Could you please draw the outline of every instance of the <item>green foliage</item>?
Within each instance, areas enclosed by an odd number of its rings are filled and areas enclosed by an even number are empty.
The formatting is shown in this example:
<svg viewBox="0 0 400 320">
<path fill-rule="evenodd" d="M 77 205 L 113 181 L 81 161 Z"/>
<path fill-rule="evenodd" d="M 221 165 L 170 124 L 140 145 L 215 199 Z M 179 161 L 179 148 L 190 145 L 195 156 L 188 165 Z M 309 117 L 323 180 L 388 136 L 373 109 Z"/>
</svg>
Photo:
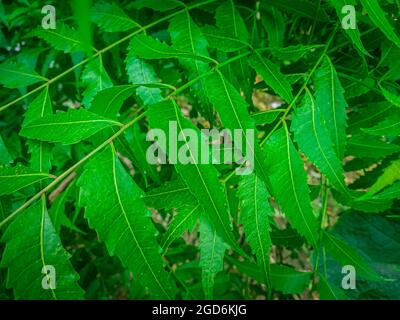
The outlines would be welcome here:
<svg viewBox="0 0 400 320">
<path fill-rule="evenodd" d="M 178 1 L 174 0 L 102 1 L 82 2 L 49 2 L 57 7 L 57 29 L 43 29 L 40 0 L 0 3 L 0 192 L 0 299 L 268 299 L 399 299 L 400 207 L 400 42 L 399 1 L 387 0 L 265 0 L 259 1 L 225 0 Z M 194 156 L 202 152 L 210 160 L 214 144 L 223 155 L 227 148 L 241 147 L 254 154 L 254 171 L 238 175 L 249 163 L 197 163 Z M 166 135 L 166 146 L 159 149 L 158 158 L 166 157 L 168 163 L 148 162 L 149 129 L 161 129 Z M 239 130 L 241 141 L 230 146 L 224 138 L 202 147 L 191 142 L 208 140 L 202 129 Z M 350 265 L 356 269 L 356 290 L 344 290 L 342 267 Z M 343 29 L 344 5 L 355 5 L 357 29 Z M 56 269 L 56 287 L 44 288 L 52 275 L 41 272 L 46 265 Z M 186 164 L 175 161 L 174 144 L 190 160 Z M 171 120 L 177 124 L 177 136 L 171 138 Z"/>
</svg>

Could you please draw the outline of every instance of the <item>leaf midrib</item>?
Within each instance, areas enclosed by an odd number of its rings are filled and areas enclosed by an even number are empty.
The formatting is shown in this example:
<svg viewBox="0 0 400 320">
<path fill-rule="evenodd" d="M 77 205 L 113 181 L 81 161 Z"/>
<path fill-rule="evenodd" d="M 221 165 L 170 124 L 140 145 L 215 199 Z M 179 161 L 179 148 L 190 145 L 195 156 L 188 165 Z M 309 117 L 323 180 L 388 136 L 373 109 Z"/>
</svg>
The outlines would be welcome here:
<svg viewBox="0 0 400 320">
<path fill-rule="evenodd" d="M 161 290 L 165 295 L 167 297 L 171 300 L 171 298 L 164 288 L 155 274 L 152 267 L 151 266 L 138 241 L 134 233 L 123 204 L 121 200 L 117 179 L 116 172 L 116 160 L 114 150 L 111 150 L 113 164 L 112 162 L 113 176 L 113 181 L 116 194 L 118 201 L 118 203 L 120 207 L 126 223 L 128 227 L 132 237 L 144 261 L 151 273 L 158 286 L 159 286 Z"/>
</svg>

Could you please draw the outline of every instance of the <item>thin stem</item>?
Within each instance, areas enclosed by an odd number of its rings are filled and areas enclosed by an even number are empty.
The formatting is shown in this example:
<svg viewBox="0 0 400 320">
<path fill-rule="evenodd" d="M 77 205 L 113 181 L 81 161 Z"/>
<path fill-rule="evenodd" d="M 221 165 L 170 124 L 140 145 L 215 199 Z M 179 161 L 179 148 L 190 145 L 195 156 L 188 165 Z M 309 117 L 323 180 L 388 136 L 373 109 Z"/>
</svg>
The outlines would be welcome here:
<svg viewBox="0 0 400 320">
<path fill-rule="evenodd" d="M 96 51 L 96 53 L 80 62 L 53 78 L 48 80 L 47 82 L 32 90 L 26 94 L 0 107 L 0 112 L 6 109 L 12 105 L 20 101 L 38 91 L 43 88 L 47 85 L 53 83 L 66 75 L 70 73 L 80 66 L 85 64 L 103 53 L 108 51 L 118 45 L 128 40 L 134 36 L 152 27 L 170 19 L 183 12 L 214 2 L 216 0 L 208 0 L 206 1 L 197 3 L 187 7 L 186 8 L 173 13 L 160 19 L 138 29 L 124 37 L 104 48 L 100 50 Z M 214 61 L 211 61 L 215 63 L 215 60 L 211 59 Z M 46 80 L 48 78 L 43 78 Z"/>
</svg>

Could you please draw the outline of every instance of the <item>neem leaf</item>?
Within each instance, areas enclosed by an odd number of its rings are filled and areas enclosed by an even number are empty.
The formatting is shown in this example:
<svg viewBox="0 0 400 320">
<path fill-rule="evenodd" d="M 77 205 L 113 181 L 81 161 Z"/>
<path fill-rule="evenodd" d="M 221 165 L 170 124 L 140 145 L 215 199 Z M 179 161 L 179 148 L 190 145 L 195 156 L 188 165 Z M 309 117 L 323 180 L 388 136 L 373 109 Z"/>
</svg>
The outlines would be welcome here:
<svg viewBox="0 0 400 320">
<path fill-rule="evenodd" d="M 19 88 L 28 86 L 42 81 L 46 81 L 46 78 L 41 76 L 32 69 L 24 65 L 13 63 L 9 61 L 0 64 L 0 83 L 7 88 Z"/>
<path fill-rule="evenodd" d="M 111 119 L 115 119 L 117 114 L 120 110 L 124 101 L 134 94 L 136 90 L 135 86 L 129 85 L 121 85 L 104 89 L 100 91 L 95 95 L 91 104 L 90 111 L 97 114 Z"/>
<path fill-rule="evenodd" d="M 244 48 L 248 46 L 247 42 L 245 42 L 233 36 L 224 34 L 222 31 L 215 27 L 211 26 L 206 26 L 201 29 L 204 36 L 205 36 L 210 47 L 215 48 L 224 52 L 232 52 L 237 51 Z"/>
<path fill-rule="evenodd" d="M 319 272 L 318 279 L 319 277 L 318 288 L 319 295 L 321 300 L 346 300 L 347 296 L 343 293 L 341 289 L 330 284 L 328 280 L 320 273 Z"/>
<path fill-rule="evenodd" d="M 223 241 L 218 235 L 216 229 L 209 225 L 206 221 L 202 221 L 200 225 L 200 265 L 202 269 L 202 281 L 203 287 L 205 294 L 206 299 L 213 299 L 214 279 L 218 272 L 222 271 L 223 267 L 223 262 L 224 256 L 227 246 Z"/>
<path fill-rule="evenodd" d="M 348 28 L 344 29 L 347 35 L 349 36 L 353 43 L 359 51 L 366 55 L 369 55 L 368 51 L 365 48 L 361 40 L 361 36 L 360 32 L 358 28 L 352 29 L 354 28 Z M 337 14 L 341 21 L 343 19 L 344 15 L 342 11 L 345 6 L 347 5 L 351 5 L 355 6 L 356 2 L 355 0 L 330 0 L 330 1 L 335 8 Z"/>
<path fill-rule="evenodd" d="M 270 268 L 269 255 L 272 245 L 270 234 L 269 217 L 274 212 L 268 202 L 269 194 L 263 181 L 254 174 L 242 177 L 238 191 L 241 207 L 240 221 L 243 225 L 247 241 L 250 243 L 251 247 L 257 258 L 257 263 L 262 271 L 264 277 L 268 284 L 270 280 Z"/>
<path fill-rule="evenodd" d="M 343 265 L 351 265 L 355 267 L 358 275 L 367 279 L 378 281 L 382 281 L 383 279 L 369 264 L 367 261 L 356 252 L 356 250 L 351 247 L 343 241 L 335 237 L 331 234 L 327 232 L 323 232 L 322 243 L 326 250 L 328 254 Z"/>
<path fill-rule="evenodd" d="M 98 3 L 93 7 L 92 14 L 92 20 L 106 32 L 115 32 L 126 31 L 140 26 L 128 16 L 125 13 L 116 3 L 108 4 L 110 3 Z"/>
<path fill-rule="evenodd" d="M 292 122 L 291 129 L 295 135 L 295 139 L 299 145 L 300 149 L 304 152 L 309 159 L 314 162 L 319 169 L 323 172 L 334 186 L 340 191 L 346 194 L 347 190 L 344 180 L 344 175 L 341 162 L 335 151 L 334 145 L 330 137 L 329 131 L 323 120 L 324 115 L 319 105 L 315 104 L 314 99 L 308 90 L 302 102 L 301 106 L 297 108 Z"/>
<path fill-rule="evenodd" d="M 18 165 L 14 167 L 1 165 L 0 168 L 0 195 L 11 194 L 21 189 L 39 182 L 50 178 L 50 174 L 39 172 L 35 172 L 28 168 L 21 165 Z"/>
<path fill-rule="evenodd" d="M 86 139 L 103 129 L 113 126 L 121 126 L 121 124 L 117 122 L 98 115 L 83 109 L 70 109 L 66 112 L 57 112 L 57 114 L 45 116 L 37 120 L 30 122 L 21 130 L 20 134 L 25 137 L 50 142 L 59 142 L 63 144 L 73 144 Z"/>
<path fill-rule="evenodd" d="M 372 21 L 386 36 L 390 40 L 394 43 L 400 48 L 400 38 L 394 30 L 394 28 L 387 19 L 385 11 L 382 9 L 377 0 L 359 0 L 368 13 L 369 16 Z"/>
<path fill-rule="evenodd" d="M 313 20 L 324 22 L 328 22 L 329 18 L 324 10 L 318 3 L 305 0 L 293 0 L 289 1 L 281 0 L 265 0 L 266 4 L 274 6 L 283 11 L 285 11 L 301 16 L 309 18 Z"/>
<path fill-rule="evenodd" d="M 340 159 L 343 158 L 346 140 L 346 121 L 347 119 L 346 110 L 348 106 L 344 96 L 344 91 L 339 80 L 335 69 L 329 57 L 325 56 L 322 65 L 316 70 L 314 78 L 316 100 L 327 127 L 337 155 Z"/>
<path fill-rule="evenodd" d="M 32 168 L 40 172 L 49 172 L 51 167 L 52 145 L 42 141 L 38 141 L 30 140 L 29 142 L 28 140 L 29 152 L 31 155 L 30 163 Z M 28 124 L 33 121 L 52 114 L 52 105 L 50 95 L 49 97 L 48 86 L 31 102 L 24 116 L 24 121 L 21 128 L 23 128 Z"/>
<path fill-rule="evenodd" d="M 164 252 L 175 240 L 181 236 L 183 232 L 187 230 L 191 231 L 194 227 L 201 214 L 201 208 L 199 204 L 193 205 L 187 205 L 179 209 L 177 214 L 174 217 L 172 221 L 168 226 L 168 228 L 161 241 L 160 244 Z"/>
<path fill-rule="evenodd" d="M 196 202 L 196 198 L 194 197 L 185 183 L 181 178 L 176 180 L 168 181 L 161 186 L 148 192 L 143 199 L 147 206 L 155 208 L 160 209 L 164 208 L 168 210 L 174 208 L 178 209 L 187 206 L 188 204 L 192 204 Z"/>
<path fill-rule="evenodd" d="M 129 80 L 133 84 L 156 84 L 158 81 L 154 70 L 152 66 L 143 60 L 136 57 L 137 56 L 132 55 L 132 51 L 130 51 L 127 57 L 126 62 L 127 65 L 126 68 Z M 144 105 L 149 105 L 154 104 L 162 100 L 161 91 L 159 88 L 150 88 L 145 86 L 141 86 L 136 89 L 136 94 L 140 97 Z"/>
<path fill-rule="evenodd" d="M 216 16 L 217 26 L 221 31 L 224 34 L 233 36 L 238 39 L 244 42 L 248 42 L 249 34 L 244 21 L 236 8 L 235 4 L 233 0 L 228 0 L 218 7 L 216 11 Z"/>
<path fill-rule="evenodd" d="M 256 52 L 250 57 L 249 63 L 262 77 L 265 82 L 284 100 L 289 103 L 293 100 L 293 96 L 291 91 L 291 87 L 289 83 L 285 77 L 280 71 L 278 66 L 274 64 L 270 61 L 262 56 L 258 51 L 254 51 Z"/>
<path fill-rule="evenodd" d="M 376 125 L 370 128 L 365 128 L 361 130 L 365 132 L 372 135 L 383 136 L 396 136 L 400 135 L 400 112 L 394 112 L 384 120 L 380 122 Z"/>
<path fill-rule="evenodd" d="M 175 292 L 175 288 L 164 269 L 162 260 L 159 254 L 160 249 L 154 238 L 155 230 L 149 213 L 141 199 L 143 193 L 128 174 L 118 159 L 112 146 L 109 146 L 94 158 L 85 166 L 85 170 L 77 182 L 80 187 L 80 204 L 85 207 L 85 215 L 89 221 L 90 226 L 96 230 L 100 239 L 104 241 L 110 254 L 116 254 L 124 264 L 133 274 L 134 279 L 148 288 L 155 298 L 173 299 Z"/>
<path fill-rule="evenodd" d="M 153 37 L 144 34 L 140 34 L 132 38 L 128 47 L 130 55 L 145 59 L 165 59 L 180 58 L 197 59 L 204 62 L 209 62 L 210 60 L 205 56 L 198 55 L 191 50 L 187 52 L 182 50 L 179 50 L 164 43 Z"/>
<path fill-rule="evenodd" d="M 269 167 L 273 194 L 285 213 L 287 218 L 293 227 L 313 245 L 317 244 L 318 237 L 317 230 L 317 222 L 312 210 L 310 203 L 309 189 L 307 183 L 306 173 L 304 170 L 304 165 L 298 153 L 293 144 L 288 131 L 283 128 L 274 133 L 267 142 L 265 149 L 265 153 Z"/>
<path fill-rule="evenodd" d="M 92 101 L 95 95 L 100 91 L 113 86 L 113 84 L 106 71 L 103 64 L 101 56 L 87 64 L 82 74 L 82 81 L 86 87 L 85 91 L 83 93 L 83 98 L 82 102 L 85 107 L 90 107 Z"/>
<path fill-rule="evenodd" d="M 1 263 L 1 267 L 8 267 L 7 287 L 12 288 L 16 299 L 70 300 L 83 299 L 83 290 L 79 287 L 78 282 L 79 276 L 69 261 L 70 256 L 63 247 L 59 237 L 52 224 L 45 205 L 45 198 L 42 197 L 42 200 L 28 209 L 14 221 L 10 224 L 2 238 L 2 241 L 6 242 L 6 246 Z M 47 271 L 50 277 L 46 280 L 46 269 Z M 56 278 L 51 280 L 51 274 Z M 44 287 L 45 283 L 49 288 Z M 49 268 L 54 268 L 54 272 Z"/>
<path fill-rule="evenodd" d="M 385 168 L 383 173 L 369 190 L 367 195 L 373 195 L 375 194 L 386 187 L 391 185 L 398 180 L 400 180 L 400 160 L 396 160 L 391 163 L 387 168 Z"/>
<path fill-rule="evenodd" d="M 383 141 L 379 137 L 363 134 L 359 134 L 361 135 L 356 135 L 350 138 L 347 144 L 347 149 L 346 154 L 351 155 L 357 157 L 367 157 L 379 159 L 392 154 L 400 151 L 400 146 Z"/>
<path fill-rule="evenodd" d="M 66 25 L 60 22 L 57 22 L 57 29 L 49 29 L 39 28 L 32 32 L 31 35 L 36 36 L 42 39 L 51 45 L 54 49 L 63 51 L 65 53 L 70 53 L 78 51 L 83 51 L 83 45 L 81 42 L 77 31 Z"/>
<path fill-rule="evenodd" d="M 163 12 L 166 11 L 174 9 L 178 7 L 185 7 L 185 4 L 178 0 L 165 0 L 161 1 L 157 0 L 136 0 L 132 5 L 132 7 L 139 9 L 144 8 L 149 8 L 154 10 Z"/>
</svg>

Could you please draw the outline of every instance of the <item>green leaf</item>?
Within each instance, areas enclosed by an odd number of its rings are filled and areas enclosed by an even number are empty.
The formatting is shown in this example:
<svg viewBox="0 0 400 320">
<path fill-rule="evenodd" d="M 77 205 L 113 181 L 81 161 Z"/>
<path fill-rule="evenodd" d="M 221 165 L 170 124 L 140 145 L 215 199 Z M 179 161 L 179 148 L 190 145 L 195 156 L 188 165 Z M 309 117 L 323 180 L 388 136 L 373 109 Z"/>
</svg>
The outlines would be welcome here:
<svg viewBox="0 0 400 320">
<path fill-rule="evenodd" d="M 289 1 L 281 0 L 265 0 L 266 5 L 272 5 L 285 12 L 289 12 L 297 15 L 322 22 L 328 22 L 329 18 L 325 11 L 317 2 L 313 1 L 313 2 L 305 0 L 293 0 Z"/>
<path fill-rule="evenodd" d="M 386 14 L 379 4 L 378 0 L 360 0 L 361 4 L 366 10 L 372 22 L 384 33 L 386 37 L 394 43 L 400 48 L 400 39 L 394 30 L 394 28 L 386 18 Z"/>
<path fill-rule="evenodd" d="M 278 264 L 271 264 L 271 283 L 274 290 L 279 291 L 285 294 L 298 294 L 303 293 L 306 288 L 308 287 L 311 273 L 307 272 L 303 272 L 297 271 L 290 267 Z M 234 260 L 227 257 L 227 260 L 233 263 L 237 267 L 239 271 L 248 275 L 252 278 L 256 280 L 260 283 L 264 282 L 263 281 L 263 277 L 261 272 L 256 264 L 245 261 Z"/>
<path fill-rule="evenodd" d="M 235 5 L 234 0 L 228 0 L 218 7 L 216 11 L 216 24 L 223 35 L 233 37 L 243 42 L 248 43 L 249 39 L 249 34 L 245 23 Z M 231 66 L 232 74 L 231 81 L 235 84 L 237 88 L 243 90 L 245 98 L 249 101 L 251 101 L 252 89 L 252 79 L 254 76 L 249 68 L 246 55 L 245 57 L 233 62 Z"/>
<path fill-rule="evenodd" d="M 80 204 L 85 207 L 85 215 L 89 222 L 90 226 L 96 230 L 100 239 L 104 241 L 110 254 L 116 254 L 127 268 L 133 273 L 133 279 L 148 288 L 154 298 L 172 299 L 174 295 L 174 286 L 164 270 L 163 262 L 159 254 L 160 249 L 154 238 L 156 231 L 152 224 L 150 214 L 141 199 L 143 193 L 127 173 L 118 159 L 112 145 L 94 158 L 85 166 L 85 170 L 77 182 L 80 187 Z"/>
<path fill-rule="evenodd" d="M 166 59 L 179 58 L 196 59 L 205 62 L 209 62 L 210 60 L 207 56 L 197 55 L 194 51 L 187 48 L 186 49 L 190 51 L 179 50 L 164 43 L 153 37 L 144 34 L 140 34 L 132 38 L 128 47 L 129 55 L 134 56 L 145 59 Z"/>
<path fill-rule="evenodd" d="M 214 287 L 214 279 L 217 273 L 223 270 L 223 262 L 225 253 L 227 246 L 223 241 L 218 235 L 216 229 L 209 225 L 206 221 L 202 221 L 200 225 L 200 266 L 202 269 L 202 279 L 203 289 L 205 293 L 205 299 L 213 299 Z"/>
<path fill-rule="evenodd" d="M 396 106 L 396 107 L 400 107 L 400 95 L 392 92 L 386 89 L 380 84 L 379 85 L 380 89 L 383 95 L 386 99 L 388 101 L 392 104 Z"/>
<path fill-rule="evenodd" d="M 277 110 L 270 110 L 263 112 L 259 112 L 251 114 L 251 116 L 254 120 L 256 125 L 260 125 L 269 124 L 273 123 L 277 118 L 282 113 L 280 109 L 275 109 Z"/>
<path fill-rule="evenodd" d="M 52 154 L 53 145 L 42 141 L 29 140 L 27 143 L 29 152 L 31 154 L 30 163 L 30 167 L 34 170 L 38 172 L 49 172 L 51 168 L 51 164 Z"/>
<path fill-rule="evenodd" d="M 134 94 L 136 90 L 136 87 L 131 85 L 121 85 L 104 89 L 98 92 L 94 97 L 89 110 L 94 113 L 112 119 L 116 119 L 117 115 L 121 108 L 124 101 Z"/>
<path fill-rule="evenodd" d="M 153 84 L 158 82 L 155 72 L 152 66 L 143 60 L 136 57 L 137 56 L 132 55 L 132 51 L 130 51 L 127 57 L 126 62 L 126 70 L 128 75 L 129 81 L 133 84 Z M 161 91 L 159 88 L 152 88 L 141 86 L 136 89 L 137 96 L 138 95 L 142 101 L 144 105 L 149 105 L 154 104 L 162 100 Z"/>
<path fill-rule="evenodd" d="M 248 43 L 237 38 L 233 36 L 224 34 L 222 31 L 215 27 L 211 26 L 206 26 L 202 28 L 202 34 L 206 37 L 208 44 L 211 48 L 215 48 L 221 51 L 226 52 L 232 52 L 237 51 L 244 48 L 248 46 Z"/>
<path fill-rule="evenodd" d="M 148 192 L 143 199 L 148 207 L 152 207 L 158 209 L 163 209 L 163 208 L 168 210 L 174 208 L 179 209 L 190 204 L 196 203 L 196 199 L 182 179 L 178 179 L 176 180 L 168 181 L 161 186 Z"/>
<path fill-rule="evenodd" d="M 48 89 L 49 89 L 47 86 L 46 88 L 42 90 L 40 94 L 30 103 L 27 110 L 24 115 L 24 121 L 22 125 L 22 127 L 24 127 L 31 122 L 40 118 L 46 115 L 52 114 L 52 108 L 51 99 L 49 95 Z"/>
<path fill-rule="evenodd" d="M 381 121 L 394 112 L 394 107 L 389 103 L 385 101 L 374 103 L 368 103 L 368 105 L 357 112 L 351 112 L 348 123 L 349 125 L 348 129 L 351 133 L 360 132 L 363 128 L 367 128 L 372 126 Z"/>
<path fill-rule="evenodd" d="M 396 182 L 389 187 L 388 187 L 384 190 L 376 195 L 376 198 L 383 199 L 400 199 L 400 182 Z"/>
<path fill-rule="evenodd" d="M 399 136 L 400 134 L 400 113 L 398 112 L 394 112 L 384 120 L 380 122 L 376 125 L 370 128 L 365 128 L 361 130 L 364 132 L 372 135 L 381 136 Z"/>
<path fill-rule="evenodd" d="M 321 67 L 316 70 L 314 78 L 316 102 L 329 132 L 329 135 L 336 151 L 336 154 L 340 159 L 343 158 L 346 140 L 346 122 L 347 118 L 346 114 L 346 110 L 348 106 L 344 96 L 344 91 L 339 80 L 335 69 L 331 61 L 326 55 L 321 66 Z"/>
<path fill-rule="evenodd" d="M 387 168 L 385 168 L 383 173 L 371 187 L 368 192 L 368 195 L 373 195 L 385 188 L 391 185 L 398 180 L 400 180 L 400 160 L 396 160 L 391 163 Z"/>
<path fill-rule="evenodd" d="M 49 29 L 39 28 L 32 32 L 30 35 L 39 37 L 45 41 L 51 46 L 55 49 L 62 51 L 65 53 L 71 53 L 79 51 L 83 51 L 83 45 L 80 41 L 77 31 L 66 25 L 60 22 L 57 22 L 57 28 L 53 30 L 54 29 Z"/>
<path fill-rule="evenodd" d="M 324 115 L 319 105 L 316 104 L 310 92 L 306 89 L 306 94 L 303 99 L 301 106 L 297 108 L 292 122 L 291 129 L 295 133 L 295 138 L 300 148 L 305 154 L 326 176 L 333 185 L 338 190 L 346 194 L 347 190 L 344 180 L 344 175 L 342 165 L 335 151 L 334 145 L 331 140 L 329 131 L 323 120 Z"/>
<path fill-rule="evenodd" d="M 47 79 L 41 76 L 32 69 L 24 65 L 13 63 L 9 61 L 0 64 L 0 83 L 6 87 L 11 89 L 16 88 L 26 87 L 33 84 L 43 81 L 46 81 Z"/>
<path fill-rule="evenodd" d="M 264 10 L 261 11 L 261 21 L 267 33 L 269 47 L 273 47 L 278 48 L 283 47 L 283 44 L 285 32 L 285 23 L 284 18 L 282 14 L 279 10 L 274 7 L 265 6 L 261 5 Z M 263 1 L 262 4 L 266 4 Z"/>
<path fill-rule="evenodd" d="M 376 213 L 383 212 L 391 207 L 392 203 L 391 199 L 380 198 L 376 196 L 377 197 L 372 197 L 366 196 L 365 192 L 350 190 L 347 194 L 343 194 L 339 193 L 334 190 L 332 190 L 333 195 L 335 199 L 340 203 L 344 205 L 352 208 L 356 210 L 368 213 Z"/>
<path fill-rule="evenodd" d="M 316 49 L 323 47 L 323 45 L 293 45 L 295 46 L 290 46 L 282 48 L 280 47 L 272 47 L 268 48 L 268 49 L 274 57 L 282 61 L 286 61 L 285 60 L 289 61 L 296 62 L 307 55 L 308 54 L 312 52 Z"/>
<path fill-rule="evenodd" d="M 356 135 L 350 138 L 347 144 L 347 149 L 346 154 L 361 158 L 366 157 L 372 158 L 379 159 L 392 154 L 400 151 L 400 146 L 382 141 L 381 139 L 375 136 L 366 135 L 360 134 L 361 135 Z"/>
<path fill-rule="evenodd" d="M 351 265 L 355 268 L 358 275 L 366 279 L 378 281 L 382 281 L 384 279 L 373 269 L 372 269 L 368 262 L 362 257 L 351 247 L 343 241 L 335 237 L 327 232 L 323 232 L 322 243 L 328 254 L 343 265 Z"/>
<path fill-rule="evenodd" d="M 138 9 L 145 8 L 149 8 L 154 10 L 163 12 L 168 11 L 174 9 L 178 7 L 185 7 L 185 4 L 178 0 L 165 0 L 161 1 L 157 0 L 137 0 L 132 3 L 132 7 Z"/>
<path fill-rule="evenodd" d="M 49 172 L 51 167 L 52 145 L 41 141 L 28 141 L 29 151 L 31 155 L 30 164 L 31 164 L 31 168 L 39 172 Z M 52 105 L 50 95 L 49 97 L 48 87 L 46 87 L 31 103 L 25 113 L 22 128 L 24 128 L 33 121 L 52 114 Z"/>
<path fill-rule="evenodd" d="M 97 3 L 92 10 L 92 21 L 95 23 L 105 31 L 108 32 L 117 32 L 130 30 L 136 27 L 141 27 L 128 16 L 125 13 L 116 3 L 108 4 L 110 3 Z"/>
<path fill-rule="evenodd" d="M 86 88 L 83 94 L 83 98 L 82 102 L 85 107 L 90 107 L 92 101 L 95 95 L 100 91 L 113 86 L 112 82 L 107 73 L 103 65 L 102 59 L 100 55 L 100 57 L 94 60 L 87 64 L 82 74 L 82 81 Z"/>
<path fill-rule="evenodd" d="M 140 127 L 136 122 L 133 126 L 126 131 L 125 136 L 126 142 L 123 142 L 124 146 L 123 149 L 127 151 L 126 156 L 132 160 L 137 168 L 141 172 L 147 186 L 148 182 L 148 178 L 150 178 L 159 185 L 163 184 L 162 183 L 160 178 L 160 174 L 157 170 L 157 166 L 148 162 L 146 157 L 146 153 L 151 143 L 147 141 L 145 134 L 141 132 Z M 119 142 L 123 139 L 120 137 Z M 124 154 L 126 152 L 120 151 Z"/>
<path fill-rule="evenodd" d="M 216 11 L 216 15 L 217 27 L 221 30 L 222 34 L 234 36 L 236 38 L 244 42 L 247 42 L 249 38 L 249 35 L 244 21 L 236 8 L 233 0 L 228 0 L 218 7 Z"/>
<path fill-rule="evenodd" d="M 73 230 L 78 230 L 72 223 L 68 218 L 66 214 L 66 204 L 68 199 L 71 195 L 71 190 L 74 190 L 75 185 L 74 184 L 75 179 L 61 194 L 57 196 L 57 198 L 53 201 L 49 210 L 49 215 L 53 224 L 55 231 L 59 234 L 62 225 L 68 226 Z"/>
<path fill-rule="evenodd" d="M 285 77 L 280 71 L 278 66 L 274 64 L 270 61 L 262 56 L 257 50 L 250 58 L 249 62 L 250 66 L 256 70 L 258 74 L 260 74 L 265 82 L 269 86 L 284 100 L 289 103 L 293 100 L 293 96 L 291 91 L 291 87 L 289 83 Z"/>
<path fill-rule="evenodd" d="M 356 290 L 349 290 L 345 292 L 352 300 L 359 299 L 372 299 L 376 298 L 388 300 L 397 299 L 399 295 L 399 274 L 398 261 L 400 261 L 400 223 L 391 217 L 382 215 L 372 214 L 368 215 L 351 210 L 342 214 L 338 222 L 334 226 L 332 232 L 350 245 L 355 247 L 359 253 L 370 259 L 374 269 L 384 277 L 384 281 L 359 281 L 359 277 L 357 276 Z M 343 278 L 343 274 L 337 271 L 337 266 L 327 260 L 327 265 L 329 280 L 339 286 Z"/>
<path fill-rule="evenodd" d="M 347 300 L 347 296 L 343 293 L 341 289 L 330 284 L 328 280 L 320 273 L 319 272 L 318 279 L 319 277 L 318 288 L 319 295 L 321 300 Z"/>
<path fill-rule="evenodd" d="M 184 207 L 180 207 L 177 214 L 174 217 L 172 221 L 168 226 L 166 233 L 164 234 L 160 244 L 164 252 L 165 252 L 174 241 L 182 235 L 184 231 L 189 230 L 193 230 L 194 227 L 201 214 L 201 209 L 199 204 L 195 205 L 187 205 Z"/>
<path fill-rule="evenodd" d="M 46 173 L 32 171 L 32 170 L 28 168 L 21 165 L 18 165 L 14 167 L 8 166 L 0 165 L 0 196 L 7 194 L 12 194 L 18 191 L 23 188 L 30 186 L 41 181 L 49 179 L 50 175 Z"/>
<path fill-rule="evenodd" d="M 368 52 L 365 48 L 361 40 L 361 36 L 360 32 L 358 28 L 353 29 L 351 28 L 346 28 L 348 29 L 344 29 L 345 33 L 349 36 L 352 42 L 359 51 L 365 55 L 370 56 Z M 331 3 L 334 7 L 336 11 L 338 17 L 341 21 L 343 19 L 345 15 L 342 11 L 342 10 L 346 5 L 350 5 L 355 6 L 356 4 L 356 0 L 330 0 Z"/>
<path fill-rule="evenodd" d="M 20 134 L 25 137 L 50 142 L 60 142 L 63 144 L 73 144 L 86 139 L 103 129 L 114 126 L 122 126 L 122 124 L 95 114 L 84 109 L 70 109 L 66 112 L 57 112 L 57 114 L 45 116 L 37 120 L 30 122 L 21 130 Z"/>
<path fill-rule="evenodd" d="M 69 260 L 70 256 L 65 250 L 52 224 L 46 209 L 44 196 L 41 201 L 29 208 L 21 215 L 17 217 L 7 229 L 2 239 L 6 244 L 6 248 L 4 252 L 1 267 L 8 267 L 7 287 L 12 288 L 16 299 L 38 299 L 51 300 L 82 299 L 84 293 L 77 283 L 79 276 L 74 270 Z M 43 283 L 48 283 L 47 277 L 43 270 L 44 266 L 50 266 L 54 267 L 56 277 L 55 288 L 43 289 Z"/>
<path fill-rule="evenodd" d="M 279 204 L 283 209 L 287 218 L 293 227 L 313 245 L 316 246 L 318 238 L 317 232 L 318 228 L 316 219 L 313 213 L 310 203 L 309 189 L 307 183 L 306 173 L 304 169 L 304 165 L 297 151 L 294 146 L 287 129 L 283 128 L 274 133 L 267 142 L 265 149 L 265 154 L 268 162 L 273 194 Z"/>
<path fill-rule="evenodd" d="M 208 44 L 206 39 L 202 33 L 200 28 L 196 25 L 187 11 L 178 15 L 171 20 L 168 30 L 170 34 L 174 48 L 198 56 L 210 57 L 209 56 L 207 49 Z M 183 58 L 178 60 L 186 70 L 188 79 L 191 80 L 209 71 L 210 67 L 206 63 L 191 59 Z M 191 87 L 195 95 L 198 99 L 201 105 L 204 114 L 210 113 L 209 106 L 209 102 L 208 98 L 210 95 L 207 90 L 204 78 L 202 78 Z"/>
<path fill-rule="evenodd" d="M 0 136 L 0 165 L 4 164 L 8 164 L 13 160 L 5 144 L 1 135 Z"/>
<path fill-rule="evenodd" d="M 282 265 L 276 264 L 271 264 L 271 282 L 272 286 L 275 290 L 283 292 L 285 294 L 291 294 L 302 293 L 307 287 L 309 283 L 311 274 L 308 272 L 301 272 L 297 271 L 293 268 Z"/>
<path fill-rule="evenodd" d="M 240 215 L 240 221 L 243 225 L 246 238 L 257 258 L 257 263 L 262 271 L 263 276 L 269 286 L 270 278 L 270 270 L 269 255 L 272 245 L 270 235 L 269 216 L 273 215 L 273 210 L 268 202 L 269 194 L 265 185 L 255 174 L 242 177 L 238 192 L 241 206 Z"/>
</svg>

